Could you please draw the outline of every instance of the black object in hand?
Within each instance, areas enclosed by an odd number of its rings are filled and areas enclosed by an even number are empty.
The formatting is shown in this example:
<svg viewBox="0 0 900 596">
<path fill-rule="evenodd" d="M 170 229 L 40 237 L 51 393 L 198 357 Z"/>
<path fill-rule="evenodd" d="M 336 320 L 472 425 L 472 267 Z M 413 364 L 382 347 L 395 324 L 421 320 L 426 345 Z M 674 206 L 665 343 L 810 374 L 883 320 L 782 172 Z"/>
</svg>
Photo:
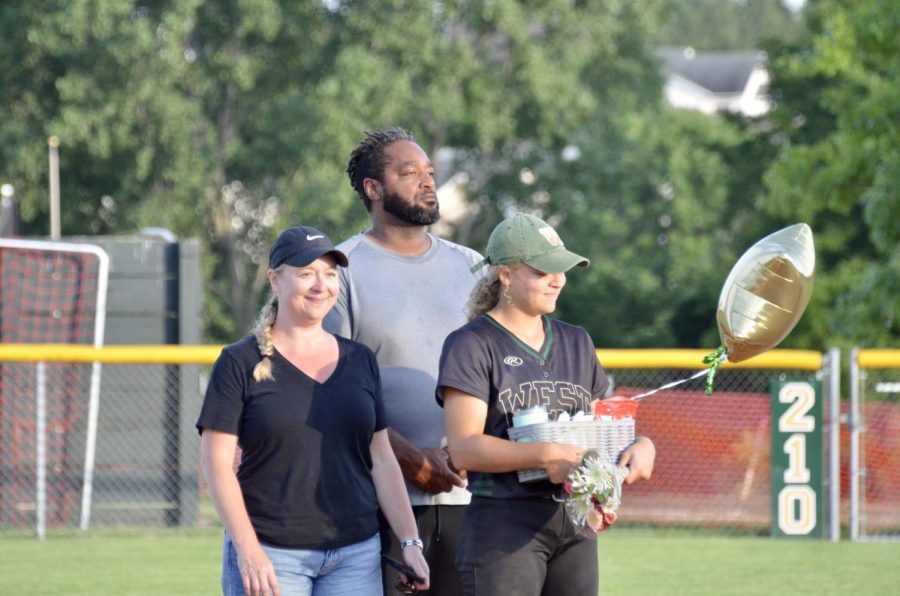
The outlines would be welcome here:
<svg viewBox="0 0 900 596">
<path fill-rule="evenodd" d="M 425 583 L 425 578 L 419 575 L 409 566 L 385 554 L 382 554 L 382 560 L 389 565 L 406 576 L 411 582 L 421 583 Z"/>
</svg>

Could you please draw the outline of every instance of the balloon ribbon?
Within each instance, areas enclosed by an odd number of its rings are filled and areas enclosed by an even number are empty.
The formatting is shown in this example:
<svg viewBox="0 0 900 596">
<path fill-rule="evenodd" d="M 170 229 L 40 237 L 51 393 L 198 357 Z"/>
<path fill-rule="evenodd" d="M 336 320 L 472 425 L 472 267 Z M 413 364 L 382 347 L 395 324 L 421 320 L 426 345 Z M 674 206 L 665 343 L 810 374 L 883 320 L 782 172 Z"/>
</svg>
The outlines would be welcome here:
<svg viewBox="0 0 900 596">
<path fill-rule="evenodd" d="M 716 351 L 709 354 L 702 359 L 705 364 L 711 364 L 710 368 L 707 372 L 705 395 L 711 395 L 713 392 L 713 383 L 718 367 L 724 362 L 727 357 L 727 350 L 724 345 L 720 345 Z"/>
<path fill-rule="evenodd" d="M 709 370 L 702 370 L 687 378 L 665 384 L 653 390 L 631 397 L 632 400 L 639 400 L 663 390 L 672 388 L 702 376 L 707 375 L 707 381 L 705 394 L 709 396 L 712 392 L 712 386 L 716 371 L 720 364 L 724 362 L 727 357 L 727 349 L 721 344 L 716 351 L 704 357 L 702 362 L 713 365 Z"/>
</svg>

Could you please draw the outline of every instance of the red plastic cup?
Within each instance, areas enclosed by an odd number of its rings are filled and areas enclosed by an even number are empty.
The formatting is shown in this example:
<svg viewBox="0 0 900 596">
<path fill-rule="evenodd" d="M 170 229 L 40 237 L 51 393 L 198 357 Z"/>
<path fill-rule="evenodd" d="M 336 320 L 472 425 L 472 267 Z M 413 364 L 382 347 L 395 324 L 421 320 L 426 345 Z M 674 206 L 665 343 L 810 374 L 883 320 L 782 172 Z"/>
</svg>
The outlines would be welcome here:
<svg viewBox="0 0 900 596">
<path fill-rule="evenodd" d="M 599 419 L 603 417 L 609 417 L 614 420 L 629 418 L 635 419 L 639 402 L 628 398 L 616 396 L 602 400 L 597 400 L 593 402 L 593 415 L 595 419 Z"/>
</svg>

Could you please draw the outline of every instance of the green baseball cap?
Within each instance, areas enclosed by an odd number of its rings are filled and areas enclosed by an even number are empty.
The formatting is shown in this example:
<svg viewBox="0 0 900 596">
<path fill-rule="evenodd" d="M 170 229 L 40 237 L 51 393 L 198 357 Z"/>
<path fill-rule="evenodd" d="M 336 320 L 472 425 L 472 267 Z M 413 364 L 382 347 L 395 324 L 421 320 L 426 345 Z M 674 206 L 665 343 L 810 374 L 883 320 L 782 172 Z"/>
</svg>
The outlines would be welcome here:
<svg viewBox="0 0 900 596">
<path fill-rule="evenodd" d="M 544 273 L 563 273 L 575 266 L 585 267 L 589 266 L 589 260 L 575 253 L 568 251 L 555 230 L 543 220 L 529 214 L 519 213 L 503 221 L 493 230 L 488 242 L 487 255 L 483 260 L 471 268 L 473 272 L 487 265 L 509 264 L 522 262 Z"/>
</svg>

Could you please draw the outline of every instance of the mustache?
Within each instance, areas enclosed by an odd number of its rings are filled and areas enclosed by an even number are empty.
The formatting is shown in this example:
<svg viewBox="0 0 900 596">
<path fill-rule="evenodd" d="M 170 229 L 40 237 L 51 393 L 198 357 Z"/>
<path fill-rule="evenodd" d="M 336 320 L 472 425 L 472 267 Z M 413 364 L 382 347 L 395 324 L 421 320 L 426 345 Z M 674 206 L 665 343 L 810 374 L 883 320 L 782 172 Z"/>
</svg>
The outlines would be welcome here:
<svg viewBox="0 0 900 596">
<path fill-rule="evenodd" d="M 435 191 L 426 191 L 416 196 L 418 200 L 422 200 L 430 198 L 436 201 L 440 200 L 439 199 Z"/>
</svg>

